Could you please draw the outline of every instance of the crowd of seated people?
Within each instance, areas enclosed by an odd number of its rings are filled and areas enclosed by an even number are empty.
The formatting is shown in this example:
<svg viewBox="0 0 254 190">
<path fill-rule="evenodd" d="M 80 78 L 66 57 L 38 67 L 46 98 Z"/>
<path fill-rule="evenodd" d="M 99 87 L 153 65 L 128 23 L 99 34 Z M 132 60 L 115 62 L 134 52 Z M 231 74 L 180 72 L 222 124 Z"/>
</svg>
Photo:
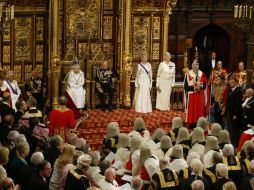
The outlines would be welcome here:
<svg viewBox="0 0 254 190">
<path fill-rule="evenodd" d="M 72 111 L 65 108 L 66 98 L 59 97 L 59 107 L 49 115 L 49 124 L 44 122 L 41 112 L 36 107 L 38 102 L 31 96 L 27 102 L 21 100 L 16 103 L 17 112 L 10 107 L 1 111 L 0 142 L 0 182 L 2 190 L 71 190 L 75 189 L 82 190 L 94 189 L 109 190 L 158 190 L 162 189 L 185 190 L 251 190 L 254 186 L 254 143 L 246 138 L 240 150 L 232 144 L 230 133 L 217 123 L 210 125 L 206 118 L 200 117 L 194 130 L 188 130 L 180 117 L 173 117 L 171 129 L 168 133 L 159 127 L 151 135 L 143 118 L 136 118 L 133 122 L 133 130 L 128 134 L 121 134 L 118 122 L 110 122 L 107 126 L 107 131 L 100 150 L 92 150 L 83 138 L 74 133 L 75 122 Z M 0 106 L 7 103 L 11 95 L 7 92 L 3 96 L 3 101 Z M 58 121 L 65 116 L 62 126 L 51 121 Z"/>
</svg>

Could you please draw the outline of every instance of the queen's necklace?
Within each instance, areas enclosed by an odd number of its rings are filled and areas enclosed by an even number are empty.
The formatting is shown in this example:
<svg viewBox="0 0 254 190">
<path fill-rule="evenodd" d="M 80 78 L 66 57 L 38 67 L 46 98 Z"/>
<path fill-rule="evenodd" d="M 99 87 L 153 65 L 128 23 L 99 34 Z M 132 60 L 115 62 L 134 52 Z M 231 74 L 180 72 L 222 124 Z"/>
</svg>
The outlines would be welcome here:
<svg viewBox="0 0 254 190">
<path fill-rule="evenodd" d="M 77 79 L 75 76 L 75 73 L 73 71 L 73 78 L 76 82 L 76 85 L 78 85 L 78 83 L 81 77 L 81 73 L 79 71 L 79 75 Z"/>
</svg>

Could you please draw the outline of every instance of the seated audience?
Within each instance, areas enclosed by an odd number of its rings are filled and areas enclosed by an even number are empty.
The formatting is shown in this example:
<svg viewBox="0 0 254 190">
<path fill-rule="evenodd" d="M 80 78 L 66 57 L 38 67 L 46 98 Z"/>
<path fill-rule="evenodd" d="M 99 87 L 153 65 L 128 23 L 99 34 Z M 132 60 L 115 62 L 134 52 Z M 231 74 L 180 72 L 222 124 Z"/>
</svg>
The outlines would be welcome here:
<svg viewBox="0 0 254 190">
<path fill-rule="evenodd" d="M 29 111 L 25 112 L 25 114 L 30 116 L 31 118 L 34 117 L 38 118 L 41 123 L 43 123 L 43 116 L 41 111 L 37 109 L 37 102 L 35 98 L 31 96 L 31 98 L 30 96 L 26 102 L 28 110 Z"/>
<path fill-rule="evenodd" d="M 3 99 L 0 105 L 0 115 L 1 119 L 0 121 L 3 121 L 3 118 L 6 116 L 4 115 L 9 115 L 9 114 L 13 116 L 14 116 L 15 112 L 15 111 L 11 106 L 10 101 L 11 103 L 11 94 L 9 92 L 5 92 L 4 94 L 3 92 Z"/>
<path fill-rule="evenodd" d="M 60 155 L 63 147 L 63 141 L 61 137 L 62 136 L 57 135 L 50 138 L 50 148 L 47 152 L 45 156 L 46 160 L 48 160 L 51 164 L 53 167 L 56 160 Z"/>
<path fill-rule="evenodd" d="M 2 190 L 19 190 L 19 188 L 17 184 L 16 187 L 12 179 L 7 177 L 8 178 L 5 178 L 1 184 Z"/>
<path fill-rule="evenodd" d="M 64 190 L 72 190 L 76 189 L 81 190 L 87 190 L 91 185 L 88 179 L 85 175 L 85 173 L 88 169 L 92 159 L 89 155 L 85 154 L 79 157 L 77 161 L 77 169 L 69 171 L 66 178 L 65 186 Z"/>
<path fill-rule="evenodd" d="M 100 188 L 104 190 L 117 190 L 118 186 L 118 185 L 115 179 L 116 176 L 115 171 L 113 168 L 108 168 L 105 172 L 105 179 L 101 180 L 99 184 Z"/>
<path fill-rule="evenodd" d="M 172 150 L 172 152 L 170 156 L 170 162 L 169 167 L 170 169 L 175 171 L 178 172 L 181 170 L 183 170 L 188 167 L 187 163 L 183 157 L 183 149 L 181 145 L 175 145 Z"/>
<path fill-rule="evenodd" d="M 13 124 L 14 120 L 13 115 L 9 114 L 6 114 L 3 119 L 3 121 L 0 127 L 0 141 L 3 145 L 7 144 L 7 137 L 10 131 L 13 130 Z"/>
<path fill-rule="evenodd" d="M 110 152 L 116 153 L 118 141 L 118 136 L 120 132 L 119 129 L 119 124 L 116 122 L 111 122 L 107 125 L 107 129 L 106 136 L 103 140 L 101 156 L 102 156 L 102 159 L 106 157 Z"/>
<path fill-rule="evenodd" d="M 186 160 L 186 158 L 187 156 L 191 146 L 190 137 L 189 133 L 187 129 L 187 128 L 182 127 L 182 128 L 179 129 L 178 134 L 176 141 L 176 144 L 181 145 L 183 149 L 183 155 Z"/>
<path fill-rule="evenodd" d="M 196 181 L 192 182 L 191 186 L 192 190 L 205 190 L 205 187 L 203 181 L 199 180 L 194 180 Z"/>
<path fill-rule="evenodd" d="M 144 118 L 136 118 L 134 122 L 134 130 L 129 133 L 129 136 L 132 137 L 133 137 L 137 136 L 142 138 L 143 142 L 145 142 L 149 140 L 150 138 L 150 134 L 148 130 L 147 131 L 145 123 L 143 119 Z"/>
<path fill-rule="evenodd" d="M 235 183 L 231 181 L 226 183 L 223 185 L 223 190 L 237 190 L 237 188 L 235 184 L 233 184 Z"/>
<path fill-rule="evenodd" d="M 213 189 L 216 190 L 222 190 L 224 184 L 230 181 L 231 181 L 228 177 L 228 170 L 227 166 L 221 163 L 218 163 L 216 166 L 216 173 L 217 179 L 216 181 L 213 185 Z"/>
<path fill-rule="evenodd" d="M 238 157 L 234 156 L 234 148 L 232 144 L 226 144 L 223 149 L 223 164 L 225 164 L 228 168 L 228 174 L 229 178 L 233 180 L 237 187 L 239 184 L 239 178 L 240 180 L 242 175 L 241 170 L 241 165 Z"/>
<path fill-rule="evenodd" d="M 32 175 L 27 185 L 28 186 L 27 190 L 49 190 L 49 187 L 47 179 L 50 177 L 52 170 L 51 165 L 48 161 L 44 160 L 39 164 L 38 164 L 37 168 L 37 172 Z"/>
<path fill-rule="evenodd" d="M 73 160 L 75 152 L 75 147 L 69 144 L 65 144 L 63 147 L 62 151 L 60 155 L 55 162 L 53 171 L 52 175 L 50 179 L 49 188 L 51 190 L 57 190 L 55 189 L 61 190 L 63 186 L 62 181 L 63 183 L 63 173 L 64 167 L 68 164 L 74 163 L 73 162 Z"/>
<path fill-rule="evenodd" d="M 18 184 L 20 184 L 21 188 L 24 189 L 28 189 L 28 186 L 27 186 L 30 179 L 33 174 L 37 173 L 37 168 L 40 163 L 44 160 L 44 156 L 43 156 L 42 152 L 34 152 L 31 157 L 30 159 L 30 163 L 22 168 L 20 172 L 19 181 L 18 179 Z"/>
<path fill-rule="evenodd" d="M 10 163 L 9 170 L 10 176 L 14 181 L 15 183 L 19 181 L 18 180 L 20 176 L 20 172 L 24 166 L 25 167 L 27 164 L 26 158 L 28 155 L 30 150 L 29 145 L 27 142 L 20 142 L 17 147 L 16 154 L 13 158 Z"/>
<path fill-rule="evenodd" d="M 9 151 L 8 149 L 4 147 L 0 147 L 0 184 L 2 184 L 2 182 L 3 182 L 6 177 L 7 179 L 7 173 L 4 167 L 7 164 L 9 160 Z"/>
<path fill-rule="evenodd" d="M 192 188 L 191 189 L 191 184 L 196 180 L 200 180 L 204 183 L 205 189 L 205 190 L 209 190 L 210 188 L 208 181 L 204 178 L 203 178 L 202 174 L 203 170 L 203 166 L 202 162 L 198 159 L 194 159 L 191 163 L 191 168 L 192 170 L 191 174 L 188 179 L 184 180 L 180 185 L 180 190 L 191 190 Z"/>
<path fill-rule="evenodd" d="M 183 127 L 183 122 L 181 117 L 174 117 L 172 120 L 172 128 L 168 134 L 169 137 L 171 137 L 173 145 L 175 145 L 176 141 L 176 139 L 178 135 L 179 128 Z"/>
<path fill-rule="evenodd" d="M 251 162 L 250 160 L 249 167 L 249 173 L 243 177 L 241 179 L 240 185 L 238 189 L 241 190 L 252 190 L 253 188 L 252 189 L 251 179 L 253 179 L 254 175 L 254 160 L 252 160 Z"/>
<path fill-rule="evenodd" d="M 14 124 L 17 125 L 19 124 L 19 120 L 20 120 L 27 110 L 27 105 L 25 101 L 21 99 L 17 101 L 15 107 L 16 105 L 17 111 L 14 116 Z"/>
<path fill-rule="evenodd" d="M 152 180 L 151 185 L 154 190 L 167 189 L 173 190 L 177 190 L 179 185 L 177 173 L 173 170 L 170 170 L 169 167 L 169 163 L 168 159 L 163 159 L 159 161 L 160 171 L 156 172 L 152 177 Z"/>
</svg>

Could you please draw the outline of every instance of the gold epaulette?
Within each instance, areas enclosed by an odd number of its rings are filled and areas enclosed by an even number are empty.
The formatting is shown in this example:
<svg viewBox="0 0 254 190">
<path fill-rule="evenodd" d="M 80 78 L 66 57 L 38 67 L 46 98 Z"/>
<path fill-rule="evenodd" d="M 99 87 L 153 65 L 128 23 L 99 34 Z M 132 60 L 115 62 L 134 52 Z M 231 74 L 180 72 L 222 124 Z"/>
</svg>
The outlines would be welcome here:
<svg viewBox="0 0 254 190">
<path fill-rule="evenodd" d="M 176 141 L 175 134 L 173 131 L 170 131 L 170 135 L 171 135 L 172 142 L 175 142 Z"/>
<path fill-rule="evenodd" d="M 111 148 L 117 148 L 117 145 L 115 141 L 117 141 L 113 138 L 110 138 L 111 144 Z"/>
<path fill-rule="evenodd" d="M 190 147 L 189 145 L 182 144 L 178 144 L 182 146 L 182 148 L 188 149 L 189 151 Z"/>
<path fill-rule="evenodd" d="M 70 172 L 73 176 L 79 180 L 81 177 L 85 177 L 86 179 L 86 176 L 84 175 L 80 175 L 73 170 L 70 170 Z"/>
<path fill-rule="evenodd" d="M 211 178 L 212 183 L 215 183 L 216 179 L 216 178 L 215 174 L 210 171 L 211 170 L 205 169 L 204 170 L 205 174 Z"/>
<path fill-rule="evenodd" d="M 160 183 L 161 188 L 171 187 L 175 187 L 177 185 L 175 181 L 167 182 L 165 180 L 164 176 L 162 172 L 159 172 L 157 173 L 159 177 Z"/>
<path fill-rule="evenodd" d="M 189 172 L 188 168 L 184 168 L 183 173 L 183 178 L 184 180 L 189 178 Z"/>
<path fill-rule="evenodd" d="M 247 159 L 245 159 L 244 162 L 246 166 L 247 170 L 249 174 L 251 173 L 250 168 L 250 161 Z"/>
<path fill-rule="evenodd" d="M 238 157 L 234 156 L 234 157 L 236 161 L 237 165 L 231 166 L 228 165 L 228 161 L 227 158 L 224 157 L 223 160 L 223 164 L 225 164 L 228 168 L 229 171 L 234 171 L 241 170 L 241 165 L 239 160 Z"/>
<path fill-rule="evenodd" d="M 37 118 L 42 117 L 42 115 L 41 111 L 37 110 L 37 113 L 32 113 L 26 112 L 25 115 L 29 115 L 31 117 L 39 117 Z"/>
</svg>

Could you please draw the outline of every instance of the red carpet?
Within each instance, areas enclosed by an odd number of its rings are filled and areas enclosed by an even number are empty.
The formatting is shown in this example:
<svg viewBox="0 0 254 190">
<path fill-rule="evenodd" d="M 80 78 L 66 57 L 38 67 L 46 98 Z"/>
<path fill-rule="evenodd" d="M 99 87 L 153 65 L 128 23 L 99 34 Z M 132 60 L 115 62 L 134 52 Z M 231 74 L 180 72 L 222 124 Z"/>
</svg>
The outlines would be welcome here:
<svg viewBox="0 0 254 190">
<path fill-rule="evenodd" d="M 184 112 L 180 111 L 175 111 L 163 112 L 155 110 L 151 113 L 146 114 L 142 114 L 138 113 L 133 110 L 128 110 L 118 109 L 111 112 L 103 112 L 100 110 L 92 110 L 87 112 L 89 116 L 85 121 L 81 123 L 79 129 L 78 127 L 79 136 L 84 137 L 89 145 L 94 149 L 99 149 L 101 145 L 104 136 L 106 132 L 106 127 L 109 122 L 113 121 L 117 121 L 119 124 L 121 133 L 129 133 L 133 128 L 133 123 L 136 117 L 141 117 L 145 120 L 147 128 L 152 134 L 156 128 L 160 127 L 167 131 L 171 128 L 171 122 L 173 117 L 178 116 L 182 117 L 184 122 L 185 116 Z"/>
</svg>

